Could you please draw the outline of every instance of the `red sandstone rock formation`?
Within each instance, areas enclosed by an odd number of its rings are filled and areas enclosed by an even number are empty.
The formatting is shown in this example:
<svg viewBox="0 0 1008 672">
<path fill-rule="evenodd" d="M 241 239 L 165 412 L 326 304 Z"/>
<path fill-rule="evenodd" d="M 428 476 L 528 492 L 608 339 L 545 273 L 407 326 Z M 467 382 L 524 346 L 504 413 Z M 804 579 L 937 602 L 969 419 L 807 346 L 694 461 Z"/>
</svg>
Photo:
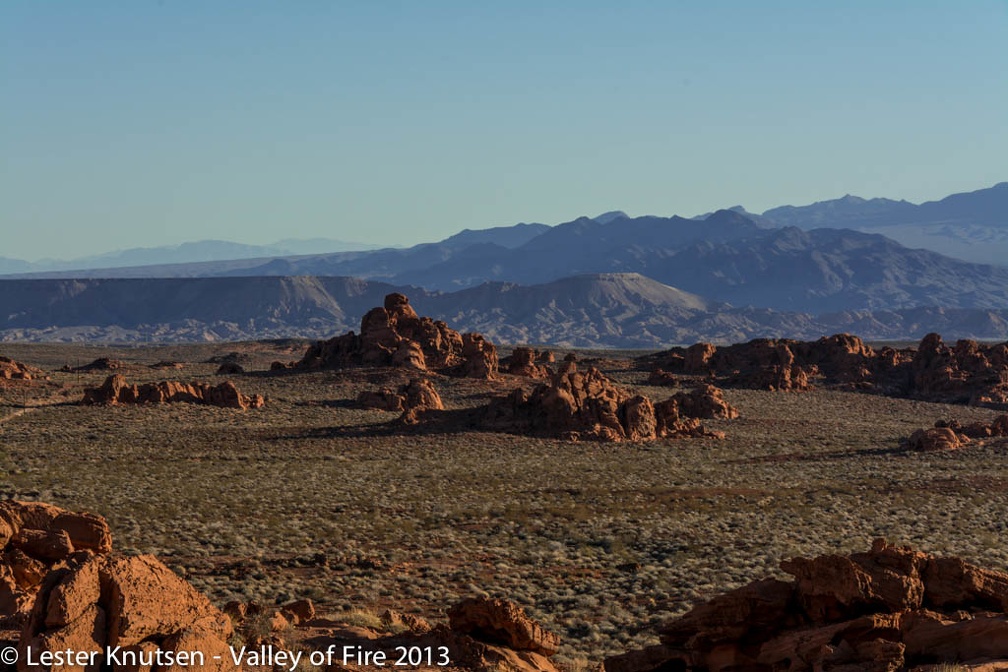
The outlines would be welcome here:
<svg viewBox="0 0 1008 672">
<path fill-rule="evenodd" d="M 443 370 L 464 376 L 489 379 L 495 376 L 498 364 L 495 346 L 478 334 L 461 334 L 449 328 L 445 322 L 417 316 L 405 295 L 394 293 L 385 297 L 384 306 L 371 309 L 362 319 L 360 335 L 350 332 L 311 346 L 294 368 L 304 369 L 340 368 L 357 365 L 398 366 L 420 370 Z M 286 368 L 275 364 L 271 368 Z"/>
<path fill-rule="evenodd" d="M 606 441 L 647 440 L 670 436 L 717 436 L 705 431 L 698 421 L 684 421 L 679 411 L 678 402 L 667 402 L 656 408 L 647 397 L 633 394 L 615 385 L 597 369 L 591 367 L 583 373 L 578 371 L 576 362 L 566 360 L 550 383 L 539 385 L 530 393 L 519 387 L 506 397 L 496 399 L 487 406 L 482 423 L 488 428 L 518 433 L 529 433 L 575 440 L 585 439 Z"/>
<path fill-rule="evenodd" d="M 730 405 L 724 398 L 722 390 L 713 385 L 707 384 L 702 384 L 689 393 L 681 392 L 673 396 L 677 403 L 681 414 L 690 418 L 710 419 L 715 418 L 733 419 L 739 416 L 738 410 Z"/>
<path fill-rule="evenodd" d="M 32 380 L 45 379 L 46 377 L 42 370 L 6 357 L 0 356 L 0 380 L 24 380 L 28 381 Z"/>
<path fill-rule="evenodd" d="M 915 451 L 945 451 L 959 449 L 970 442 L 969 438 L 958 434 L 952 429 L 945 427 L 937 428 L 921 429 L 914 431 L 906 441 L 906 448 Z"/>
<path fill-rule="evenodd" d="M 26 655 L 29 647 L 36 653 L 52 651 L 96 652 L 92 665 L 53 667 L 97 672 L 101 669 L 125 669 L 105 659 L 106 646 L 129 651 L 162 652 L 201 651 L 207 656 L 203 670 L 233 669 L 227 643 L 232 631 L 230 620 L 202 595 L 152 556 L 120 557 L 111 554 L 112 538 L 105 519 L 95 514 L 70 512 L 48 504 L 10 500 L 0 503 L 0 627 L 20 627 L 18 672 L 51 668 L 47 665 L 28 667 Z"/>
<path fill-rule="evenodd" d="M 98 554 L 106 554 L 111 550 L 112 540 L 108 525 L 104 518 L 95 514 L 70 512 L 48 504 L 9 500 L 0 503 L 0 624 L 5 627 L 21 625 L 26 621 L 43 579 L 53 566 L 65 560 L 77 551 L 87 551 Z"/>
<path fill-rule="evenodd" d="M 230 619 L 210 603 L 208 599 L 152 556 L 120 557 L 96 556 L 88 552 L 78 552 L 70 556 L 47 574 L 37 594 L 29 619 L 22 632 L 18 647 L 21 654 L 18 666 L 19 672 L 28 672 L 26 652 L 29 646 L 36 651 L 56 651 L 67 650 L 97 652 L 94 665 L 83 665 L 84 670 L 98 672 L 105 661 L 106 647 L 121 647 L 125 650 L 155 652 L 200 651 L 206 656 L 202 670 L 233 669 L 227 642 L 232 632 Z"/>
<path fill-rule="evenodd" d="M 695 438 L 704 437 L 721 439 L 725 438 L 724 432 L 709 430 L 704 426 L 699 418 L 689 417 L 682 412 L 678 401 L 674 396 L 654 406 L 656 421 L 656 437 L 691 437 Z"/>
<path fill-rule="evenodd" d="M 560 640 L 557 635 L 544 629 L 539 623 L 527 616 L 522 608 L 508 601 L 481 597 L 465 599 L 448 610 L 449 628 L 436 631 L 448 644 L 451 650 L 453 663 L 473 670 L 512 670 L 516 672 L 554 672 L 556 668 L 549 659 L 557 652 Z"/>
<path fill-rule="evenodd" d="M 510 356 L 502 360 L 501 364 L 509 374 L 538 379 L 547 380 L 552 377 L 554 371 L 547 365 L 555 360 L 551 351 L 539 351 L 526 347 L 515 347 Z"/>
<path fill-rule="evenodd" d="M 965 425 L 956 420 L 938 420 L 933 428 L 915 430 L 908 438 L 903 440 L 903 447 L 909 450 L 924 451 L 936 451 L 955 450 L 970 444 L 972 439 L 982 443 L 988 439 L 1008 436 L 1008 415 L 1000 415 L 990 424 L 975 422 Z"/>
<path fill-rule="evenodd" d="M 982 569 L 956 558 L 938 558 L 877 540 L 870 551 L 847 556 L 829 555 L 811 559 L 796 558 L 782 563 L 781 568 L 795 578 L 791 582 L 768 578 L 714 598 L 659 628 L 661 644 L 607 659 L 604 666 L 608 672 L 645 672 L 659 669 L 722 672 L 732 670 L 814 672 L 896 671 L 942 661 L 1008 664 L 1008 573 Z"/>
<path fill-rule="evenodd" d="M 691 375 L 703 375 L 711 372 L 712 360 L 717 350 L 715 346 L 709 343 L 701 342 L 687 348 L 681 356 L 681 360 L 684 373 Z"/>
<path fill-rule="evenodd" d="M 431 410 L 444 410 L 443 403 L 436 389 L 429 380 L 418 378 L 413 378 L 407 384 L 400 386 L 397 392 L 384 388 L 377 392 L 367 391 L 361 392 L 358 398 L 358 402 L 362 407 L 389 411 L 404 412 L 400 419 L 408 424 L 412 424 L 418 421 L 418 417 L 421 412 Z"/>
<path fill-rule="evenodd" d="M 663 376 L 678 374 L 712 376 L 724 387 L 747 387 L 759 389 L 794 390 L 807 389 L 811 378 L 818 376 L 826 386 L 947 403 L 963 403 L 996 407 L 1008 406 L 1008 344 L 986 345 L 968 340 L 960 340 L 953 346 L 946 346 L 938 334 L 928 334 L 916 349 L 897 350 L 887 347 L 876 351 L 851 334 L 839 334 L 812 342 L 761 339 L 725 347 L 702 343 L 685 348 L 674 348 L 653 358 L 655 370 L 661 369 Z"/>
<path fill-rule="evenodd" d="M 938 421 L 934 424 L 936 428 L 946 427 L 951 429 L 960 434 L 972 439 L 984 439 L 994 437 L 1001 437 L 1008 436 L 1008 415 L 1003 414 L 997 417 L 992 423 L 988 424 L 977 422 L 971 423 L 967 425 L 963 425 L 956 420 L 942 421 Z"/>
<path fill-rule="evenodd" d="M 655 368 L 649 375 L 647 382 L 648 385 L 659 386 L 677 386 L 679 383 L 679 378 L 675 373 L 668 372 L 661 368 Z"/>
<path fill-rule="evenodd" d="M 173 381 L 163 381 L 130 386 L 121 374 L 113 374 L 99 388 L 86 388 L 81 403 L 85 405 L 102 405 L 164 403 L 185 402 L 240 409 L 257 408 L 264 406 L 264 398 L 258 394 L 249 396 L 241 394 L 231 381 L 225 381 L 215 386 L 196 382 L 189 384 Z"/>
<path fill-rule="evenodd" d="M 457 367 L 457 374 L 463 377 L 486 379 L 491 379 L 495 377 L 498 369 L 498 359 L 495 346 L 479 333 L 467 333 L 462 335 L 463 344 L 462 351 L 462 361 Z"/>
</svg>

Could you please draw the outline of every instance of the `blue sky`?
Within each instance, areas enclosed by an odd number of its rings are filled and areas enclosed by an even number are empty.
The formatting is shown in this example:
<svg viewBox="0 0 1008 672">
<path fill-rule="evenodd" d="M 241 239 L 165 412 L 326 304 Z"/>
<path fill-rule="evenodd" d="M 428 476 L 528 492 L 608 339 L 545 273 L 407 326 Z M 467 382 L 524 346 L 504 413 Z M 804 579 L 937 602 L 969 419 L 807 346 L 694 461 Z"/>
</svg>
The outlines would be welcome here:
<svg viewBox="0 0 1008 672">
<path fill-rule="evenodd" d="M 4 233 L 0 257 L 65 258 L 123 248 L 213 238 L 252 243 L 319 236 L 374 243 L 405 244 L 438 239 L 460 230 L 534 221 L 552 224 L 617 208 L 633 214 L 691 215 L 740 203 L 753 211 L 853 194 L 925 201 L 1008 179 L 1008 0 L 960 2 L 642 2 L 253 2 L 36 2 L 11 0 L 0 4 L 0 210 Z"/>
</svg>

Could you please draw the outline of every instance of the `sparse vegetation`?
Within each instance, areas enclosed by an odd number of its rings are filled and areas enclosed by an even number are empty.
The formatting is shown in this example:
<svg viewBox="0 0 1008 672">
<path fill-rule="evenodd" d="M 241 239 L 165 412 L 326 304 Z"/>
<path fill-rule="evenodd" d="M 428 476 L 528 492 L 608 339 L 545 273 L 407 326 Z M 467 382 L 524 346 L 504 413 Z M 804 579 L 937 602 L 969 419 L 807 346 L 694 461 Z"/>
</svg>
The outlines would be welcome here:
<svg viewBox="0 0 1008 672">
<path fill-rule="evenodd" d="M 230 598 L 276 605 L 306 595 L 342 619 L 356 610 L 375 619 L 387 607 L 437 620 L 459 597 L 482 594 L 509 598 L 562 637 L 561 658 L 572 670 L 610 654 L 655 642 L 654 626 L 701 600 L 777 571 L 784 557 L 862 550 L 880 536 L 997 569 L 1008 569 L 1008 547 L 1002 544 L 1008 511 L 1008 446 L 994 442 L 948 454 L 897 453 L 899 439 L 939 418 L 991 421 L 994 411 L 828 391 L 789 394 L 739 390 L 724 393 L 741 418 L 706 421 L 729 437 L 618 444 L 574 443 L 465 430 L 434 433 L 392 424 L 395 414 L 355 408 L 359 391 L 406 382 L 407 373 L 383 369 L 266 374 L 270 360 L 295 358 L 266 344 L 135 348 L 23 345 L 5 347 L 2 353 L 47 370 L 52 379 L 29 387 L 29 411 L 21 415 L 21 389 L 0 389 L 0 493 L 107 515 L 119 549 L 155 554 L 221 605 Z M 106 374 L 53 372 L 64 362 L 107 356 L 135 364 L 130 380 L 163 380 L 165 373 L 145 366 L 165 358 L 185 363 L 180 380 L 223 381 L 207 358 L 239 348 L 249 351 L 248 373 L 234 379 L 244 392 L 266 395 L 266 407 L 249 411 L 185 405 L 91 408 L 72 405 L 85 385 L 99 385 Z M 448 412 L 480 405 L 488 396 L 523 383 L 518 377 L 497 383 L 434 376 Z M 676 390 L 645 386 L 646 375 L 607 354 L 605 374 L 658 400 Z"/>
</svg>

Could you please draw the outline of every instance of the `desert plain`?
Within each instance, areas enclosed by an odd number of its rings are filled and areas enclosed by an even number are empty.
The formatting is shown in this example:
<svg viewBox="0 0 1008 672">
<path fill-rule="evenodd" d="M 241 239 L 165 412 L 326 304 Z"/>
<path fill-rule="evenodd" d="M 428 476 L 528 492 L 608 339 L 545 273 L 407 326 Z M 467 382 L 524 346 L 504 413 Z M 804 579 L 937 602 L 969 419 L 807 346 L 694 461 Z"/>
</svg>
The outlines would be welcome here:
<svg viewBox="0 0 1008 672">
<path fill-rule="evenodd" d="M 359 408 L 359 392 L 403 384 L 412 376 L 401 368 L 367 367 L 315 371 L 269 370 L 271 362 L 298 360 L 309 343 L 286 341 L 129 347 L 58 344 L 4 344 L 2 354 L 46 371 L 47 380 L 7 381 L 0 391 L 0 493 L 5 498 L 42 501 L 107 517 L 117 548 L 128 553 L 153 553 L 220 606 L 232 600 L 280 604 L 307 597 L 332 618 L 369 625 L 387 608 L 439 622 L 452 603 L 479 594 L 509 599 L 561 637 L 556 662 L 571 669 L 597 664 L 607 656 L 655 643 L 658 625 L 711 597 L 763 577 L 784 576 L 778 565 L 787 558 L 866 550 L 879 537 L 937 555 L 954 555 L 988 568 L 1008 571 L 1008 551 L 1002 541 L 1008 515 L 1008 440 L 977 441 L 956 451 L 911 452 L 901 443 L 910 433 L 944 419 L 991 422 L 999 411 L 819 388 L 804 391 L 724 390 L 740 417 L 703 421 L 725 438 L 671 438 L 613 443 L 519 436 L 467 425 L 465 411 L 534 381 L 500 372 L 493 381 L 426 373 L 457 423 L 403 425 L 392 412 Z M 242 393 L 263 395 L 263 407 L 244 410 L 182 403 L 110 406 L 78 406 L 85 388 L 101 385 L 110 371 L 66 371 L 100 358 L 116 360 L 130 383 L 171 379 L 215 383 L 231 379 Z M 579 367 L 595 366 L 619 386 L 661 401 L 678 389 L 648 385 L 650 370 L 638 351 L 576 351 Z M 240 363 L 243 373 L 217 374 L 224 360 Z M 170 371 L 150 367 L 159 362 L 177 363 Z"/>
</svg>

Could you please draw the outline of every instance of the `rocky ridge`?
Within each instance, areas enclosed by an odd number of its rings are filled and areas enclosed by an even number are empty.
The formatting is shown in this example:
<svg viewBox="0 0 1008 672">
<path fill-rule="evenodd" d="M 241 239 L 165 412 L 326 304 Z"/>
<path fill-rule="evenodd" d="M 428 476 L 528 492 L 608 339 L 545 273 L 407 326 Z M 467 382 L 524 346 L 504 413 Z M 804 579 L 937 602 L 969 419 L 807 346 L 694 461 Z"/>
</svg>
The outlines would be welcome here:
<svg viewBox="0 0 1008 672">
<path fill-rule="evenodd" d="M 761 339 L 725 347 L 700 342 L 687 348 L 674 348 L 645 359 L 653 369 L 651 382 L 670 383 L 679 375 L 708 377 L 724 387 L 793 391 L 808 389 L 813 382 L 830 387 L 943 403 L 958 403 L 999 408 L 1008 405 L 1008 343 L 983 344 L 970 340 L 960 340 L 950 346 L 944 343 L 940 335 L 933 333 L 924 337 L 916 349 L 884 347 L 876 350 L 851 334 L 839 334 L 810 342 L 781 339 Z"/>
<path fill-rule="evenodd" d="M 645 672 L 661 670 L 700 672 L 778 672 L 890 672 L 931 669 L 930 665 L 945 662 L 967 663 L 966 670 L 1000 670 L 1008 666 L 1008 573 L 983 569 L 956 558 L 937 557 L 877 540 L 869 552 L 787 560 L 780 566 L 793 580 L 765 579 L 715 597 L 659 628 L 660 644 L 606 659 L 606 672 Z"/>
<path fill-rule="evenodd" d="M 244 410 L 263 407 L 265 400 L 261 395 L 255 394 L 250 396 L 240 393 L 231 381 L 225 381 L 217 385 L 195 382 L 187 384 L 176 381 L 163 381 L 130 385 L 124 376 L 117 373 L 108 377 L 101 386 L 94 388 L 87 388 L 80 403 L 86 405 L 151 404 L 184 402 L 209 405 Z"/>
</svg>

